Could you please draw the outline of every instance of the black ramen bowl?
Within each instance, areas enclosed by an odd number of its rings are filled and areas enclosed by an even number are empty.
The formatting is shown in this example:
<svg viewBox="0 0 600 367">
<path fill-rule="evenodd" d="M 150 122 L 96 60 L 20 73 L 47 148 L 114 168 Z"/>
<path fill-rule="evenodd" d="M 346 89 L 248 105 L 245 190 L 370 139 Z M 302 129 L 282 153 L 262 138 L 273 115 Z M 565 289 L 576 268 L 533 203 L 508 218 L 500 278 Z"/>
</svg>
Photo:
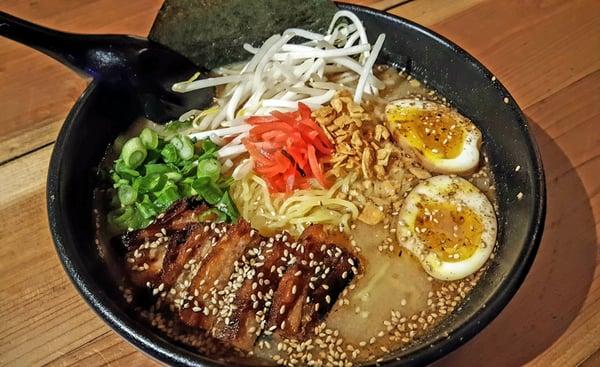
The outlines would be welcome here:
<svg viewBox="0 0 600 367">
<path fill-rule="evenodd" d="M 386 33 L 387 37 L 379 62 L 403 68 L 443 96 L 463 114 L 472 119 L 483 133 L 484 149 L 489 159 L 497 190 L 498 216 L 498 247 L 490 267 L 462 305 L 419 343 L 404 350 L 389 354 L 382 364 L 392 366 L 424 365 L 448 353 L 475 335 L 500 313 L 522 283 L 534 259 L 542 234 L 545 212 L 545 182 L 540 156 L 523 113 L 507 91 L 484 66 L 459 47 L 437 34 L 409 21 L 385 13 L 356 6 L 339 4 L 340 8 L 354 11 L 364 23 L 372 40 L 380 33 Z M 112 277 L 94 242 L 93 197 L 94 182 L 92 173 L 101 160 L 108 145 L 142 113 L 136 97 L 127 86 L 107 86 L 94 80 L 72 108 L 61 130 L 51 158 L 47 186 L 47 200 L 49 220 L 56 248 L 65 269 L 78 290 L 91 307 L 117 332 L 148 355 L 168 364 L 198 366 L 220 365 L 207 357 L 175 344 L 132 315 L 123 301 L 116 282 Z M 517 173 L 515 166 L 522 167 Z"/>
</svg>

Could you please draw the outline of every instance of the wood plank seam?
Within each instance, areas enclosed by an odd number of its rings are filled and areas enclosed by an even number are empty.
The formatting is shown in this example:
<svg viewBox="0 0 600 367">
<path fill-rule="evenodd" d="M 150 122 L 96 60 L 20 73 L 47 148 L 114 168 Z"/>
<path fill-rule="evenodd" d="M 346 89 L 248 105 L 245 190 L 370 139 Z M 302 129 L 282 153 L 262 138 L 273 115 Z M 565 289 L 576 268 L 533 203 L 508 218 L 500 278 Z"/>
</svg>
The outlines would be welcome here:
<svg viewBox="0 0 600 367">
<path fill-rule="evenodd" d="M 52 140 L 52 141 L 36 147 L 28 151 L 7 159 L 3 161 L 0 161 L 0 166 L 14 161 L 45 148 L 55 144 L 56 140 Z"/>
<path fill-rule="evenodd" d="M 550 99 L 557 94 L 562 91 L 574 85 L 600 71 L 600 67 L 596 69 L 591 71 L 583 75 L 577 79 L 572 81 L 566 85 L 550 94 L 551 95 L 546 95 L 542 98 L 536 101 L 529 103 L 528 105 L 522 106 L 517 102 L 518 106 L 519 105 L 523 111 L 524 110 L 536 104 L 545 102 L 545 101 Z M 552 124 L 544 127 L 547 129 L 553 126 L 559 122 L 557 121 Z"/>
<path fill-rule="evenodd" d="M 390 5 L 379 10 L 381 10 L 387 12 L 392 9 L 398 7 L 405 5 L 414 1 L 417 1 L 415 0 L 404 0 L 392 5 Z"/>
</svg>

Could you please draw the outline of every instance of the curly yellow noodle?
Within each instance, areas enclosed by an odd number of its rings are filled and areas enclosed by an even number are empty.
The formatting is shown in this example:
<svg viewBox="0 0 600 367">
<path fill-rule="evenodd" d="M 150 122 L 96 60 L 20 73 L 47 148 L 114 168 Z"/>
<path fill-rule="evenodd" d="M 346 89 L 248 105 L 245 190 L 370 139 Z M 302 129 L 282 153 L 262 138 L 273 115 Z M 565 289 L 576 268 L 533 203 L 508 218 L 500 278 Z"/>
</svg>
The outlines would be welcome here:
<svg viewBox="0 0 600 367">
<path fill-rule="evenodd" d="M 327 190 L 320 189 L 298 190 L 287 196 L 283 194 L 270 194 L 266 182 L 258 176 L 252 174 L 230 186 L 230 195 L 244 218 L 250 221 L 252 225 L 262 233 L 268 235 L 282 230 L 286 230 L 295 236 L 300 235 L 309 224 L 327 224 L 341 227 L 344 231 L 349 229 L 350 221 L 358 216 L 359 210 L 355 204 L 339 197 L 340 193 L 347 193 L 350 184 L 354 177 L 350 176 L 336 181 L 334 185 Z"/>
<path fill-rule="evenodd" d="M 255 175 L 251 175 L 253 181 L 259 184 L 261 188 L 262 194 L 262 200 L 264 200 L 264 203 L 267 208 L 271 213 L 275 213 L 275 210 L 272 204 L 271 199 L 266 182 L 257 176 Z"/>
</svg>

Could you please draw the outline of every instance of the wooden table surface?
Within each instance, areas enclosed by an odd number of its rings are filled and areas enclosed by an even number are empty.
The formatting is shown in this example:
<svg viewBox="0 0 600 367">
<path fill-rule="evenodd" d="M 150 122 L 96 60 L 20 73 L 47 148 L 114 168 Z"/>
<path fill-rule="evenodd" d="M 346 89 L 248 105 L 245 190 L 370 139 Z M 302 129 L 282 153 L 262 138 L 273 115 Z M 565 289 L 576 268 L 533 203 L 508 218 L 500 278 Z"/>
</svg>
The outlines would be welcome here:
<svg viewBox="0 0 600 367">
<path fill-rule="evenodd" d="M 364 0 L 359 2 L 413 20 L 438 32 L 460 45 L 486 65 L 511 92 L 530 120 L 544 161 L 548 187 L 548 213 L 543 241 L 533 267 L 524 284 L 504 311 L 481 334 L 434 365 L 439 366 L 600 366 L 600 151 L 600 0 L 499 1 L 495 0 L 394 0 L 372 1 Z M 0 364 L 14 366 L 55 365 L 78 365 L 147 366 L 156 364 L 122 339 L 99 319 L 79 296 L 63 272 L 51 241 L 45 207 L 45 182 L 50 153 L 61 122 L 87 83 L 64 67 L 42 55 L 8 40 L 0 39 Z M 49 26 L 75 32 L 146 34 L 160 5 L 161 0 L 0 0 L 0 10 Z"/>
</svg>

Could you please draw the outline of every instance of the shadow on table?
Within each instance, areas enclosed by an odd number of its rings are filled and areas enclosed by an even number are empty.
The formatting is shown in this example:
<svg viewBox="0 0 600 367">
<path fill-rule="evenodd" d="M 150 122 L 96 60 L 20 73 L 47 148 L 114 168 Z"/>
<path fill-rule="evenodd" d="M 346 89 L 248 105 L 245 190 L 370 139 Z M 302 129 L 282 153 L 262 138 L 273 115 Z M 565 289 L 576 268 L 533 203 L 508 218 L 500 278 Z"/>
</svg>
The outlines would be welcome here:
<svg viewBox="0 0 600 367">
<path fill-rule="evenodd" d="M 545 229 L 542 242 L 534 263 L 523 285 L 512 300 L 498 317 L 475 338 L 454 352 L 432 365 L 436 367 L 469 366 L 503 367 L 520 366 L 530 361 L 547 349 L 565 332 L 582 307 L 592 281 L 596 262 L 596 244 L 595 223 L 589 198 L 575 168 L 562 150 L 535 122 L 530 121 L 542 155 L 546 174 L 548 203 Z"/>
</svg>

